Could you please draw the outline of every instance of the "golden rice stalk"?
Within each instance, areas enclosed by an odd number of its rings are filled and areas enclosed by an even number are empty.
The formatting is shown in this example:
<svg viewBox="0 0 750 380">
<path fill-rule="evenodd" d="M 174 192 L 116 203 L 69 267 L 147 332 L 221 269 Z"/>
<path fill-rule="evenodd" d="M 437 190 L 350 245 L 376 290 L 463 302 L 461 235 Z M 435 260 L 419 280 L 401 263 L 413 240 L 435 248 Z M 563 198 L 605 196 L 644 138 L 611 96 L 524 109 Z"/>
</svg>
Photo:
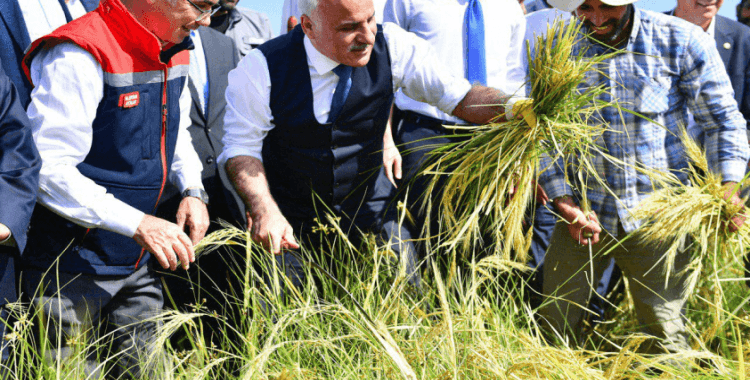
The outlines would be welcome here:
<svg viewBox="0 0 750 380">
<path fill-rule="evenodd" d="M 734 234 L 727 229 L 727 222 L 736 214 L 742 211 L 743 205 L 734 205 L 723 198 L 728 187 L 723 185 L 721 175 L 710 172 L 704 150 L 683 129 L 681 138 L 686 154 L 691 162 L 688 172 L 691 185 L 685 185 L 679 182 L 675 176 L 664 176 L 665 186 L 654 193 L 632 213 L 633 218 L 645 221 L 638 231 L 638 236 L 643 242 L 662 243 L 666 248 L 664 269 L 668 274 L 672 270 L 678 248 L 682 245 L 686 237 L 692 238 L 691 263 L 688 268 L 690 289 L 696 283 L 704 268 L 714 269 L 714 263 L 733 261 L 735 252 L 744 252 L 744 248 L 750 241 L 750 226 L 746 223 Z"/>
<path fill-rule="evenodd" d="M 583 51 L 575 51 L 575 45 L 581 37 L 579 23 L 573 20 L 569 23 L 558 21 L 548 28 L 547 35 L 538 37 L 534 54 L 528 51 L 530 65 L 528 78 L 536 121 L 514 120 L 486 125 L 460 128 L 470 139 L 438 148 L 423 173 L 434 175 L 426 194 L 435 194 L 441 180 L 445 181 L 439 210 L 444 246 L 466 252 L 481 245 L 486 237 L 490 237 L 494 252 L 500 254 L 504 260 L 510 260 L 511 249 L 517 254 L 514 260 L 524 263 L 532 235 L 531 230 L 524 232 L 523 225 L 525 214 L 534 194 L 534 181 L 544 169 L 537 164 L 544 153 L 554 158 L 575 159 L 579 167 L 590 168 L 589 160 L 596 138 L 603 134 L 605 127 L 594 122 L 591 116 L 599 110 L 614 104 L 596 100 L 606 91 L 603 87 L 580 87 L 588 72 L 597 70 L 598 64 L 615 53 L 586 59 Z"/>
</svg>

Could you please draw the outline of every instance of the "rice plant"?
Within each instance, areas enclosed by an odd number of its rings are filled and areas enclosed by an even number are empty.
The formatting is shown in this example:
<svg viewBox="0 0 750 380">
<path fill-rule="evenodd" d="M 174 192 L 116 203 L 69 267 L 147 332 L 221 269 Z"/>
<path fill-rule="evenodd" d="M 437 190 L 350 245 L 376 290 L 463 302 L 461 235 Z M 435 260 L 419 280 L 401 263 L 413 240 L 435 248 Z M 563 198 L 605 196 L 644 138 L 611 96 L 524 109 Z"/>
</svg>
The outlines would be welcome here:
<svg viewBox="0 0 750 380">
<path fill-rule="evenodd" d="M 750 242 L 750 227 L 746 222 L 735 232 L 731 232 L 727 226 L 728 221 L 743 210 L 745 203 L 733 204 L 726 198 L 728 193 L 738 191 L 741 184 L 733 188 L 723 185 L 721 175 L 716 173 L 709 168 L 705 153 L 683 127 L 681 141 L 690 164 L 687 170 L 690 184 L 686 185 L 669 173 L 661 173 L 656 179 L 661 188 L 640 204 L 632 214 L 635 219 L 644 219 L 644 224 L 639 230 L 638 236 L 642 241 L 653 242 L 670 242 L 666 249 L 663 271 L 671 271 L 679 247 L 689 238 L 692 243 L 691 256 L 691 264 L 688 269 L 691 288 L 697 283 L 700 275 L 716 279 L 720 263 L 729 262 L 739 263 L 739 256 L 745 252 Z"/>
<path fill-rule="evenodd" d="M 531 239 L 531 231 L 524 232 L 523 224 L 527 209 L 534 195 L 534 182 L 545 168 L 539 167 L 539 160 L 545 153 L 554 159 L 575 160 L 580 170 L 597 175 L 589 160 L 592 153 L 605 154 L 596 147 L 595 140 L 605 131 L 606 125 L 596 122 L 592 116 L 603 108 L 618 105 L 597 100 L 606 90 L 603 86 L 587 87 L 583 85 L 587 72 L 597 70 L 598 64 L 612 57 L 614 53 L 586 59 L 584 51 L 575 51 L 576 42 L 583 37 L 578 21 L 566 23 L 559 21 L 548 27 L 547 34 L 537 38 L 534 52 L 528 51 L 530 65 L 528 80 L 532 102 L 521 101 L 514 107 L 524 118 L 478 126 L 461 127 L 456 131 L 468 139 L 438 148 L 424 173 L 434 176 L 428 194 L 435 194 L 441 180 L 445 182 L 441 199 L 431 200 L 439 203 L 439 215 L 443 228 L 442 244 L 450 249 L 466 252 L 481 246 L 489 234 L 493 252 L 500 255 L 505 260 L 511 260 L 511 251 L 515 251 L 517 261 L 524 264 Z M 533 115 L 525 110 L 531 107 Z M 596 181 L 603 183 L 602 179 L 594 177 Z M 586 189 L 580 189 L 584 197 Z"/>
</svg>

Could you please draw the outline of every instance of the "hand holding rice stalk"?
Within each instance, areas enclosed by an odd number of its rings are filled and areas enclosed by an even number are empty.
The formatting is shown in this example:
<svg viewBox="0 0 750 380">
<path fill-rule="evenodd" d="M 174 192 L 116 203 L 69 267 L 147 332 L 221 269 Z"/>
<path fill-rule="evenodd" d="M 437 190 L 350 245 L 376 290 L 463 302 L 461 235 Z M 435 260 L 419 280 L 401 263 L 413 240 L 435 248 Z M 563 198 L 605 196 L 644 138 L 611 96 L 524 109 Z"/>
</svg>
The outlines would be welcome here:
<svg viewBox="0 0 750 380">
<path fill-rule="evenodd" d="M 515 114 L 522 114 L 524 118 L 480 126 L 460 127 L 471 138 L 465 141 L 446 145 L 436 150 L 424 173 L 435 175 L 427 192 L 433 195 L 442 175 L 447 177 L 440 203 L 440 215 L 444 236 L 443 244 L 452 250 L 458 248 L 465 252 L 480 245 L 484 236 L 491 235 L 494 251 L 509 260 L 511 250 L 516 250 L 516 261 L 525 262 L 532 232 L 523 233 L 524 215 L 534 192 L 534 181 L 542 169 L 538 167 L 539 157 L 546 153 L 551 156 L 575 159 L 582 170 L 589 169 L 588 158 L 596 138 L 604 132 L 605 126 L 589 124 L 589 117 L 600 109 L 614 105 L 596 100 L 605 90 L 602 86 L 583 88 L 579 87 L 588 72 L 597 69 L 597 64 L 617 53 L 588 58 L 584 57 L 584 51 L 573 53 L 576 42 L 585 36 L 580 34 L 580 24 L 574 19 L 567 23 L 558 21 L 548 28 L 547 35 L 538 37 L 533 55 L 529 49 L 529 77 L 531 102 L 518 102 L 514 107 Z"/>
<path fill-rule="evenodd" d="M 664 270 L 668 273 L 672 270 L 676 255 L 685 238 L 690 237 L 694 240 L 691 252 L 691 263 L 685 271 L 690 271 L 687 289 L 692 289 L 697 282 L 704 267 L 713 268 L 719 263 L 732 262 L 736 248 L 741 255 L 750 240 L 750 226 L 746 223 L 737 226 L 741 221 L 737 218 L 744 219 L 744 205 L 736 195 L 739 185 L 723 185 L 721 176 L 710 171 L 705 153 L 683 128 L 681 139 L 690 163 L 688 173 L 691 185 L 683 185 L 675 176 L 665 176 L 659 180 L 664 181 L 663 188 L 654 193 L 632 214 L 633 218 L 646 220 L 638 231 L 640 239 L 646 242 L 671 242 L 665 254 L 665 265 Z"/>
</svg>

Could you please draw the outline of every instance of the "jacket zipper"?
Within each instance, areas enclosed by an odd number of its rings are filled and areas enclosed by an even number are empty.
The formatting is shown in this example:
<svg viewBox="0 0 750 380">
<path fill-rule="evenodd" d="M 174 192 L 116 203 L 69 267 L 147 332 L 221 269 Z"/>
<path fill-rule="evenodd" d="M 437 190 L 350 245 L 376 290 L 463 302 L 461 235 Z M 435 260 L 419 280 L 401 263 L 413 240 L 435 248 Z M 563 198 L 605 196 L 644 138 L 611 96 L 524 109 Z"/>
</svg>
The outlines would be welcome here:
<svg viewBox="0 0 750 380">
<path fill-rule="evenodd" d="M 168 110 L 167 103 L 167 91 L 169 68 L 165 66 L 164 71 L 163 89 L 162 100 L 162 125 L 160 141 L 160 155 L 162 166 L 162 180 L 160 190 L 154 208 L 154 212 L 155 212 L 166 184 L 168 167 L 167 169 L 166 145 L 167 123 Z M 137 270 L 142 259 L 145 253 L 145 248 L 142 248 L 140 255 L 135 265 L 135 269 Z"/>
</svg>

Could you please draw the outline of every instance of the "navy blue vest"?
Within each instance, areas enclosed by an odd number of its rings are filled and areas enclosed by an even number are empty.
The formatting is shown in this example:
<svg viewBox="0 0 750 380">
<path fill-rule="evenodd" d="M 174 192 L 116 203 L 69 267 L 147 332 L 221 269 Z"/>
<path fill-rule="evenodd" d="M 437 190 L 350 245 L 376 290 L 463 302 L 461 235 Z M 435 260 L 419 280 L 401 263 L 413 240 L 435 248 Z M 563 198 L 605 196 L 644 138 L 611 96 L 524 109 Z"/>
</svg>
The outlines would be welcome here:
<svg viewBox="0 0 750 380">
<path fill-rule="evenodd" d="M 76 167 L 82 174 L 104 188 L 114 197 L 147 214 L 151 214 L 155 211 L 172 163 L 177 138 L 180 115 L 179 101 L 188 73 L 189 53 L 185 50 L 193 46 L 190 38 L 164 51 L 155 36 L 136 21 L 119 1 L 103 0 L 98 9 L 58 29 L 53 33 L 34 42 L 25 60 L 27 68 L 35 54 L 45 47 L 69 41 L 90 52 L 99 63 L 104 73 L 103 97 L 99 104 L 92 126 L 92 146 L 86 158 Z M 46 207 L 40 206 L 33 212 L 27 246 L 23 256 L 23 266 L 46 269 L 58 259 L 60 272 L 104 275 L 127 275 L 148 262 L 150 256 L 133 238 L 98 228 L 88 229 L 59 216 Z"/>
<path fill-rule="evenodd" d="M 282 212 L 297 230 L 296 222 L 305 222 L 326 212 L 325 206 L 341 215 L 352 218 L 363 209 L 363 200 L 372 200 L 374 188 L 382 162 L 383 137 L 393 97 L 390 57 L 380 24 L 371 58 L 366 66 L 353 69 L 351 89 L 338 119 L 329 124 L 321 124 L 316 120 L 313 109 L 313 97 L 307 58 L 303 42 L 304 33 L 299 26 L 290 33 L 267 42 L 258 48 L 267 59 L 271 82 L 270 106 L 275 126 L 265 138 L 262 151 L 264 165 L 271 192 Z M 383 210 L 364 210 L 372 214 Z"/>
</svg>

